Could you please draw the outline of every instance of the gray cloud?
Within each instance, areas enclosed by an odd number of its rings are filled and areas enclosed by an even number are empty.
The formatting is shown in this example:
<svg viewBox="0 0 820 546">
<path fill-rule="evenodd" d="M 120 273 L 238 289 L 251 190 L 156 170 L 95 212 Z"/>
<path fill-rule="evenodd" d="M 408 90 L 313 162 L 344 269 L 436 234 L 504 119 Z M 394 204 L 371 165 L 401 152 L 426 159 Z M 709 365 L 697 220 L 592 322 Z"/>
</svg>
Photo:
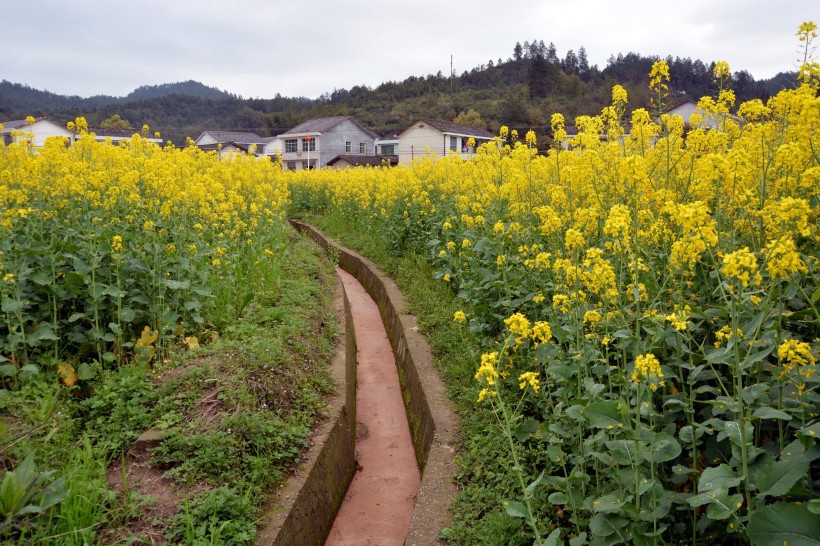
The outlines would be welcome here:
<svg viewBox="0 0 820 546">
<path fill-rule="evenodd" d="M 505 4 L 494 0 L 464 2 L 421 0 L 386 5 L 359 0 L 274 3 L 256 0 L 239 3 L 210 0 L 143 0 L 135 2 L 96 0 L 5 0 L 3 9 L 5 28 L 11 37 L 0 60 L 0 78 L 63 94 L 93 95 L 98 94 L 124 95 L 139 86 L 193 79 L 246 97 L 297 96 L 315 97 L 326 92 L 361 84 L 375 86 L 384 81 L 449 71 L 451 53 L 457 74 L 497 58 L 508 59 L 516 41 L 539 39 L 556 44 L 560 56 L 583 45 L 591 63 L 603 68 L 609 55 L 634 51 L 645 55 L 676 56 L 729 61 L 734 70 L 746 69 L 758 79 L 791 69 L 797 56 L 795 32 L 802 20 L 818 20 L 820 8 L 809 8 L 804 0 L 690 0 L 683 2 L 589 0 L 572 2 L 549 0 Z"/>
</svg>

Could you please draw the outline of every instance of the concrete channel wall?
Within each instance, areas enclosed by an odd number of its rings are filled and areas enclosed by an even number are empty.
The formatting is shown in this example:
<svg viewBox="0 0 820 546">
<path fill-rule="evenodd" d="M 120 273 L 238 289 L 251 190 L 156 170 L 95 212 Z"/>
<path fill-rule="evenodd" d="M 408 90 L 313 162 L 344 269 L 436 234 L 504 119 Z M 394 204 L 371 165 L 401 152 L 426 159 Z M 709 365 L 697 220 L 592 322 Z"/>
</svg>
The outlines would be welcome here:
<svg viewBox="0 0 820 546">
<path fill-rule="evenodd" d="M 404 299 L 393 280 L 386 276 L 370 261 L 358 254 L 329 240 L 315 228 L 297 221 L 291 221 L 297 229 L 306 233 L 328 252 L 338 255 L 340 267 L 358 279 L 377 304 L 395 355 L 418 465 L 422 475 L 421 487 L 416 503 L 406 544 L 412 546 L 443 544 L 438 535 L 440 530 L 451 523 L 450 506 L 457 492 L 454 482 L 456 471 L 454 457 L 458 431 L 454 409 L 437 371 L 433 366 L 430 348 L 424 336 L 418 333 L 415 317 L 406 313 Z M 312 544 L 312 542 L 270 542 L 270 544 Z"/>
<path fill-rule="evenodd" d="M 355 471 L 356 391 L 356 369 L 357 347 L 350 307 L 347 297 L 339 281 L 335 300 L 337 304 L 337 321 L 342 337 L 332 364 L 333 375 L 337 386 L 337 394 L 328 403 L 327 416 L 312 439 L 313 443 L 296 473 L 289 477 L 286 487 L 274 496 L 265 508 L 265 513 L 269 514 L 257 538 L 257 545 L 286 546 L 300 546 L 323 545 Z"/>
</svg>

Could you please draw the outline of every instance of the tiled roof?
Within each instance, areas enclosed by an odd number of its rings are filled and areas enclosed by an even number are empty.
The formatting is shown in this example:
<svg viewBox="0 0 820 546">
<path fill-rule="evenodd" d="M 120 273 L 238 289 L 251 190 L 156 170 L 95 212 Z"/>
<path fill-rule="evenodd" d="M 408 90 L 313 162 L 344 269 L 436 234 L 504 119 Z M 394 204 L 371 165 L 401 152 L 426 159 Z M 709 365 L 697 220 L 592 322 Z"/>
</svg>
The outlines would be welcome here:
<svg viewBox="0 0 820 546">
<path fill-rule="evenodd" d="M 263 143 L 264 139 L 255 133 L 247 132 L 226 131 L 218 130 L 207 130 L 202 134 L 208 134 L 218 142 L 223 143 L 244 143 L 248 144 L 257 143 Z"/>
<path fill-rule="evenodd" d="M 340 161 L 344 161 L 355 166 L 381 166 L 386 162 L 390 165 L 396 165 L 398 162 L 398 156 L 392 155 L 338 155 L 326 163 L 331 166 Z"/>
<path fill-rule="evenodd" d="M 418 123 L 424 123 L 438 130 L 443 133 L 463 135 L 481 138 L 492 139 L 495 135 L 481 127 L 462 125 L 447 121 L 430 119 L 421 119 L 416 122 L 403 131 L 404 132 Z"/>
<path fill-rule="evenodd" d="M 249 153 L 250 149 L 249 143 L 244 143 L 229 141 L 230 142 L 217 143 L 202 145 L 198 145 L 199 148 L 206 152 L 211 151 L 217 151 L 225 148 L 231 145 L 245 152 Z"/>
<path fill-rule="evenodd" d="M 664 113 L 669 113 L 669 112 L 674 110 L 685 104 L 690 103 L 696 106 L 697 102 L 690 98 L 686 98 L 686 99 L 680 101 L 673 105 L 666 108 L 663 112 Z"/>
<path fill-rule="evenodd" d="M 11 120 L 9 121 L 4 121 L 0 122 L 3 126 L 4 133 L 10 130 L 15 130 L 27 125 L 26 120 Z M 50 121 L 56 125 L 60 125 L 46 117 L 39 117 L 35 119 L 35 123 L 39 121 L 44 120 Z"/>
<path fill-rule="evenodd" d="M 292 134 L 317 133 L 325 133 L 345 121 L 349 120 L 374 139 L 379 138 L 379 135 L 372 130 L 366 127 L 357 120 L 351 116 L 333 116 L 331 117 L 316 118 L 304 122 L 284 133 L 281 136 Z"/>
</svg>

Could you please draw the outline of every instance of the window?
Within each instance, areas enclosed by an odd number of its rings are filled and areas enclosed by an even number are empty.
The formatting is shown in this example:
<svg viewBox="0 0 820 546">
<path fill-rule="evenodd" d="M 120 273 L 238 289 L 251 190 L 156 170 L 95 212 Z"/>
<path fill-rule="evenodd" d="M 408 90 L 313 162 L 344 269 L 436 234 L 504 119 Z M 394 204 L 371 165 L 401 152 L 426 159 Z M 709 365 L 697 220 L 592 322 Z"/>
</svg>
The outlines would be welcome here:
<svg viewBox="0 0 820 546">
<path fill-rule="evenodd" d="M 459 147 L 458 146 L 458 137 L 452 136 L 450 138 L 450 150 L 453 151 L 458 151 Z"/>
<path fill-rule="evenodd" d="M 305 137 L 302 141 L 302 151 L 316 151 L 316 138 L 312 137 Z"/>
<path fill-rule="evenodd" d="M 345 152 L 347 153 L 351 153 L 352 151 L 352 142 L 350 141 L 346 141 L 345 144 Z"/>
<path fill-rule="evenodd" d="M 293 153 L 297 152 L 297 139 L 288 139 L 286 140 L 285 141 L 285 152 L 288 153 Z"/>
<path fill-rule="evenodd" d="M 296 162 L 292 161 L 288 161 L 290 162 L 287 162 L 287 166 L 288 170 L 295 171 L 296 169 Z"/>
<path fill-rule="evenodd" d="M 395 155 L 395 145 L 390 144 L 392 145 L 382 145 L 381 148 L 381 154 L 384 155 Z"/>
<path fill-rule="evenodd" d="M 366 143 L 362 142 L 359 145 L 359 153 L 361 154 L 365 154 L 366 152 Z"/>
</svg>

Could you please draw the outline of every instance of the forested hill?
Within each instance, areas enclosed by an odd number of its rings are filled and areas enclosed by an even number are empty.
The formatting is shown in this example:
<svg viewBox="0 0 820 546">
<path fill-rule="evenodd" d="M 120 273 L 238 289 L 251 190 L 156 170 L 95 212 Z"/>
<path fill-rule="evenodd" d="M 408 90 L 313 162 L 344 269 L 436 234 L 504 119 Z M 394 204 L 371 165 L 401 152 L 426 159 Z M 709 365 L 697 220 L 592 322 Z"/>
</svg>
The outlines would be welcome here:
<svg viewBox="0 0 820 546">
<path fill-rule="evenodd" d="M 46 115 L 62 122 L 83 115 L 91 126 L 98 126 L 116 114 L 133 127 L 148 125 L 180 145 L 188 135 L 195 139 L 203 129 L 254 131 L 263 136 L 278 134 L 311 117 L 335 115 L 353 115 L 379 132 L 400 131 L 418 118 L 440 118 L 485 126 L 494 132 L 502 123 L 521 130 L 532 128 L 544 132 L 552 113 L 560 112 L 570 121 L 581 114 L 597 114 L 610 100 L 612 86 L 618 82 L 629 91 L 630 108 L 649 107 L 648 74 L 652 65 L 660 57 L 630 53 L 611 56 L 604 68 L 589 64 L 583 47 L 559 56 L 554 45 L 539 40 L 515 45 L 510 58 L 493 60 L 451 77 L 442 73 L 409 77 L 399 82 L 386 82 L 376 87 L 356 86 L 350 89 L 336 89 L 315 99 L 276 96 L 271 99 L 246 99 L 193 81 L 140 87 L 125 97 L 98 96 L 89 98 L 63 96 L 6 81 L 0 82 L 0 120 Z M 717 92 L 711 75 L 714 62 L 667 56 L 671 75 L 669 105 L 688 97 L 694 99 Z M 766 99 L 780 89 L 794 84 L 794 73 L 782 73 L 769 80 L 757 81 L 746 71 L 736 67 L 731 84 L 739 103 L 752 98 Z"/>
</svg>

